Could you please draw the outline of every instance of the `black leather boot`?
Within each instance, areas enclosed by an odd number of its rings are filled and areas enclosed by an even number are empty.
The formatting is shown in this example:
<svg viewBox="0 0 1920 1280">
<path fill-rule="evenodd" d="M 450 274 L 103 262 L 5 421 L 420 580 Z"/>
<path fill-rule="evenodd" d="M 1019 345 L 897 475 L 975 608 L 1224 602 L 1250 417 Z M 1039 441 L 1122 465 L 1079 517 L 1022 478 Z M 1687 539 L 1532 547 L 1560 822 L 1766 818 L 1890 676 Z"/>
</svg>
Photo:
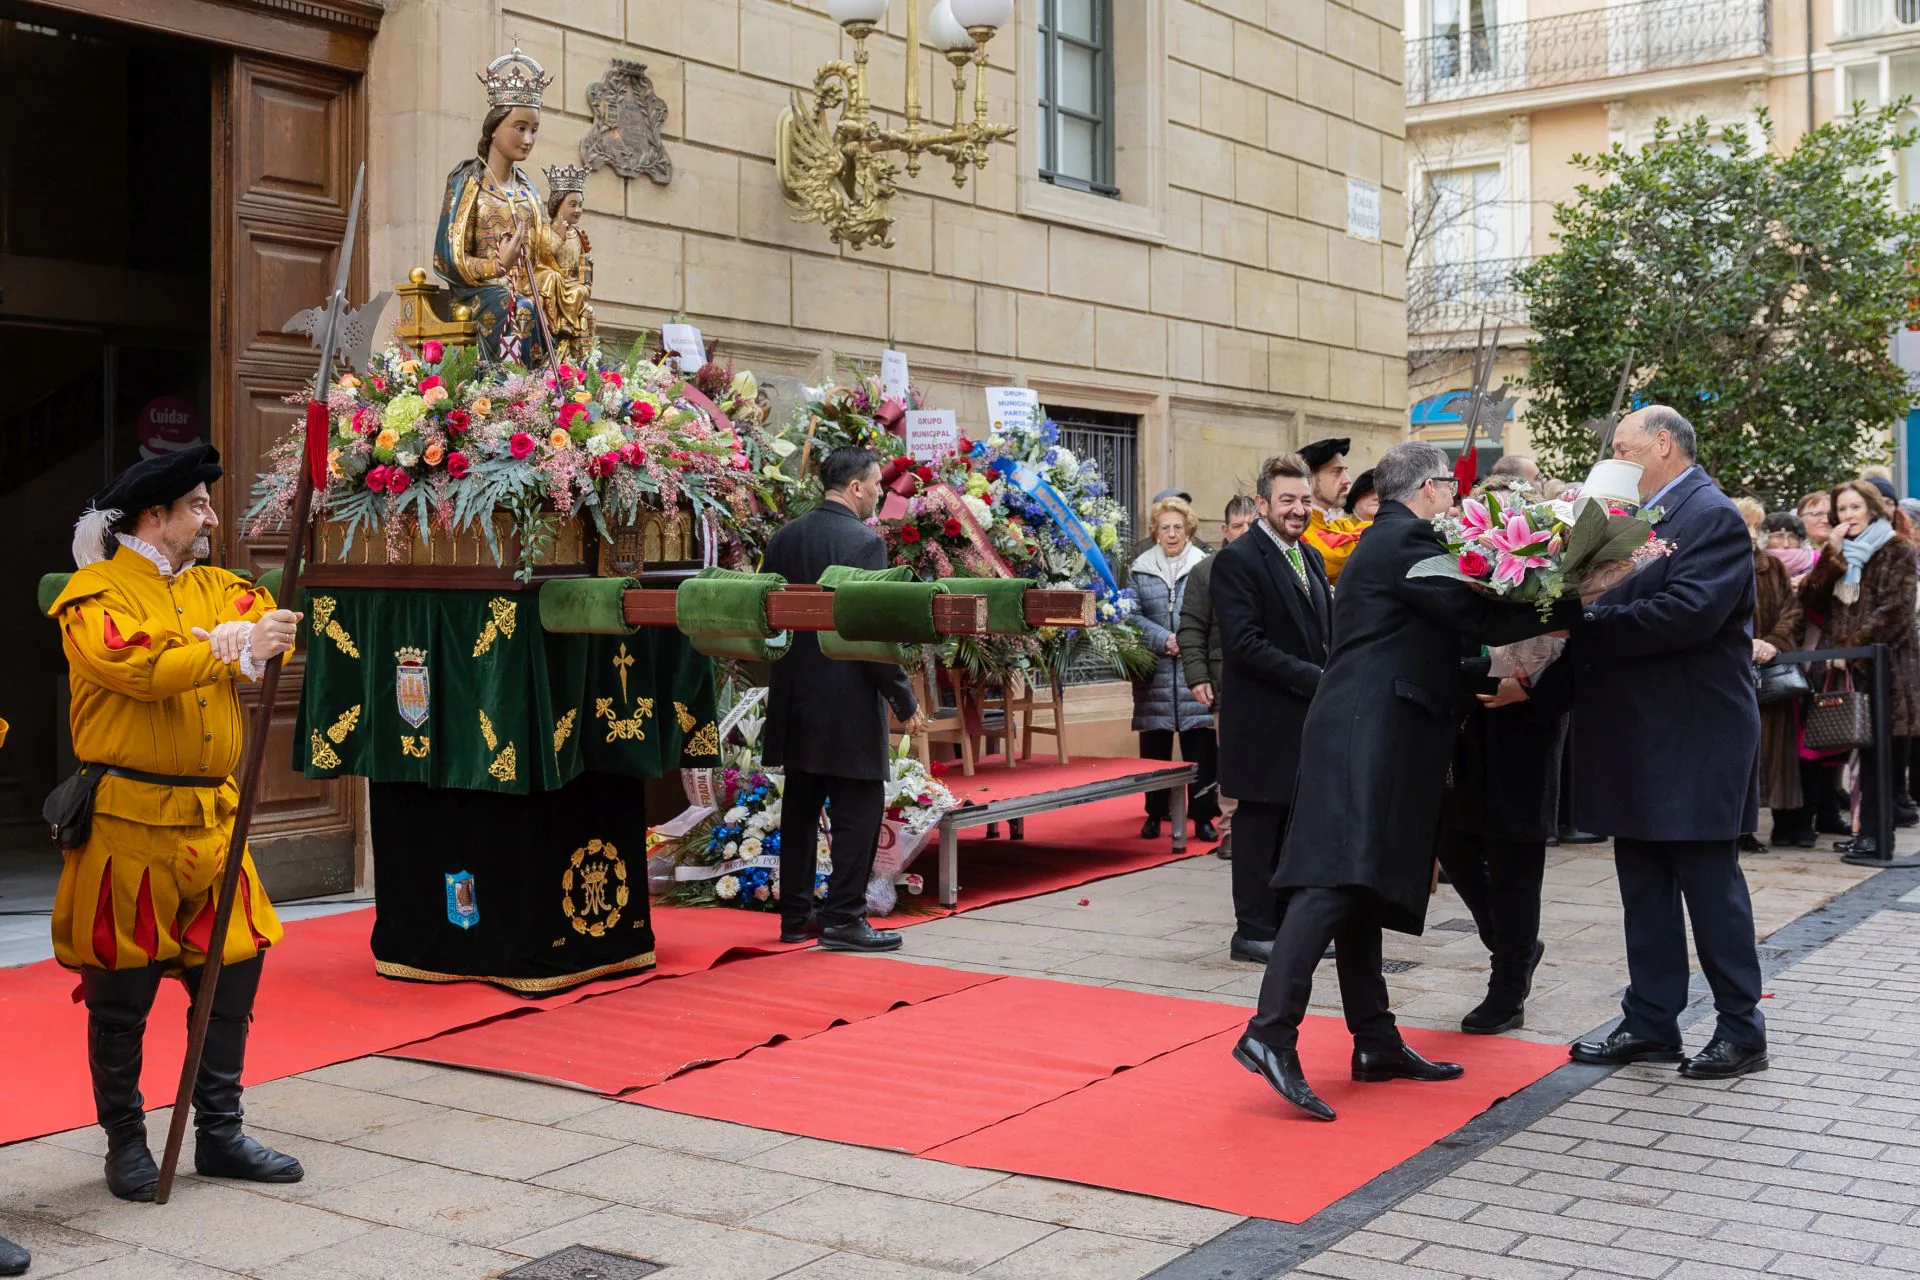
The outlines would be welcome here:
<svg viewBox="0 0 1920 1280">
<path fill-rule="evenodd" d="M 30 1266 L 31 1258 L 27 1250 L 4 1238 L 0 1238 L 0 1276 L 14 1276 L 24 1274 Z"/>
<path fill-rule="evenodd" d="M 1528 962 L 1521 965 L 1507 963 L 1494 965 L 1486 998 L 1462 1019 L 1461 1029 L 1470 1034 L 1496 1034 L 1523 1028 L 1525 1003 L 1530 994 L 1535 972 L 1544 954 L 1544 943 L 1537 940 Z"/>
<path fill-rule="evenodd" d="M 88 1057 L 98 1122 L 107 1135 L 108 1149 L 104 1164 L 106 1180 L 112 1195 L 130 1201 L 152 1201 L 160 1173 L 148 1146 L 140 1082 L 145 1025 L 163 975 L 157 965 L 137 969 L 115 970 L 87 967 L 81 970 L 83 997 L 88 1010 Z"/>
<path fill-rule="evenodd" d="M 195 1119 L 195 1171 L 203 1176 L 276 1183 L 299 1182 L 305 1173 L 296 1158 L 267 1148 L 242 1132 L 241 1082 L 249 1024 L 263 964 L 261 956 L 223 967 L 216 988 L 194 1095 Z M 202 969 L 189 968 L 183 976 L 192 1002 L 198 1002 Z"/>
</svg>

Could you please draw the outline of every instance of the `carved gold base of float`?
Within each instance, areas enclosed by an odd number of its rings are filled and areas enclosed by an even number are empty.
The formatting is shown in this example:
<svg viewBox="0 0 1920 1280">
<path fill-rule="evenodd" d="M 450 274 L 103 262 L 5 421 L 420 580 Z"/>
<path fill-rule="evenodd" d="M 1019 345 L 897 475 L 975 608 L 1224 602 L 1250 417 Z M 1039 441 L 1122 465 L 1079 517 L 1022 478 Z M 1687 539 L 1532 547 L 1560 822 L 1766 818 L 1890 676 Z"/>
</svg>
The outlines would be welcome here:
<svg viewBox="0 0 1920 1280">
<path fill-rule="evenodd" d="M 696 523 L 688 512 L 643 512 L 634 523 L 614 525 L 611 538 L 601 538 L 598 543 L 595 572 L 599 576 L 639 577 L 648 572 L 675 569 L 697 569 L 701 561 L 701 551 L 696 534 Z"/>
<path fill-rule="evenodd" d="M 411 536 L 390 542 L 385 530 L 360 528 L 349 544 L 348 526 L 343 522 L 324 520 L 316 522 L 310 563 L 302 577 L 313 585 L 346 586 L 513 589 L 523 585 L 516 579 L 522 544 L 508 513 L 498 510 L 492 515 L 492 529 L 498 557 L 481 530 L 414 529 Z M 596 555 L 589 532 L 578 519 L 554 519 L 548 523 L 549 535 L 536 550 L 532 575 L 535 583 L 548 578 L 589 576 Z"/>
<path fill-rule="evenodd" d="M 395 333 L 400 342 L 417 351 L 427 340 L 437 341 L 447 346 L 473 345 L 477 340 L 477 330 L 466 305 L 452 303 L 450 296 L 441 286 L 431 283 L 425 269 L 417 267 L 410 272 L 408 282 L 395 288 L 401 309 L 395 325 Z"/>
</svg>

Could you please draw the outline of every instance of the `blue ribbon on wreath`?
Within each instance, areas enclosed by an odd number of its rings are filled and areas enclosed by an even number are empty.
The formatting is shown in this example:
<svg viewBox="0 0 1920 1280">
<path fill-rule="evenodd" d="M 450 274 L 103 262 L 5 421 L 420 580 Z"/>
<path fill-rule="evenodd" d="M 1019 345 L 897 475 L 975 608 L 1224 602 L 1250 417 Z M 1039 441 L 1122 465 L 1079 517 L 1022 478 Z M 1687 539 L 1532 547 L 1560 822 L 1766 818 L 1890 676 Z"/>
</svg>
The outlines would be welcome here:
<svg viewBox="0 0 1920 1280">
<path fill-rule="evenodd" d="M 1089 530 L 1058 491 L 1027 463 L 1003 456 L 991 463 L 992 469 L 1007 477 L 1041 507 L 1081 553 L 1104 585 L 1103 595 L 1110 600 L 1118 595 L 1119 586 L 1106 559 Z"/>
</svg>

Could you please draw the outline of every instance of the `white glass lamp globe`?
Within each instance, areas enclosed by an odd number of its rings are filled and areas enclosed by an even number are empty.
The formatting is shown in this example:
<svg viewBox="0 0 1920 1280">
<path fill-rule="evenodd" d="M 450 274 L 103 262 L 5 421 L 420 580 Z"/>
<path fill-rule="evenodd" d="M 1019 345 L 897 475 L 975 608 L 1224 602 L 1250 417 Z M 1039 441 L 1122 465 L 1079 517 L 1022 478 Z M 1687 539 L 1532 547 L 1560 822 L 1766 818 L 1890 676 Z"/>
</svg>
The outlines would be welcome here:
<svg viewBox="0 0 1920 1280">
<path fill-rule="evenodd" d="M 951 11 L 954 19 L 963 27 L 970 30 L 984 27 L 996 30 L 1011 23 L 1014 7 L 1013 0 L 951 0 Z"/>
<path fill-rule="evenodd" d="M 972 51 L 974 43 L 966 28 L 954 18 L 950 0 L 938 0 L 931 11 L 929 22 L 929 38 L 934 47 L 943 52 Z"/>
<path fill-rule="evenodd" d="M 888 0 L 828 0 L 827 9 L 832 20 L 844 26 L 859 23 L 878 25 L 884 22 L 888 6 Z"/>
</svg>

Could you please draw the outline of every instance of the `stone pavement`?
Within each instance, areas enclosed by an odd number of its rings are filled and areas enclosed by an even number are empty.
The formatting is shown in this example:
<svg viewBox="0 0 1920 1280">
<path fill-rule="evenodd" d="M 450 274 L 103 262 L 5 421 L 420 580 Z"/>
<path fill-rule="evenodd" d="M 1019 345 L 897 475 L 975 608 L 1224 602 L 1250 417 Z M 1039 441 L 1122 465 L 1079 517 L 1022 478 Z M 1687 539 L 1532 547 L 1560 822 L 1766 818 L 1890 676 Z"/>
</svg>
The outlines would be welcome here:
<svg viewBox="0 0 1920 1280">
<path fill-rule="evenodd" d="M 184 1181 L 169 1208 L 117 1203 L 100 1186 L 97 1132 L 85 1129 L 0 1149 L 0 1231 L 34 1248 L 36 1277 L 488 1277 L 576 1243 L 664 1262 L 661 1280 L 926 1280 L 961 1274 L 1016 1280 L 1246 1279 L 1277 1274 L 1359 1277 L 1542 1277 L 1894 1276 L 1920 1272 L 1920 1065 L 1920 904 L 1899 903 L 1920 872 L 1865 873 L 1820 852 L 1757 854 L 1746 861 L 1770 961 L 1774 1070 L 1728 1086 L 1680 1084 L 1669 1069 L 1565 1069 L 1301 1227 L 1251 1221 L 1201 1208 L 674 1115 L 573 1090 L 385 1058 L 364 1058 L 249 1090 L 249 1125 L 307 1162 L 309 1180 L 286 1188 Z M 1228 865 L 1205 857 L 911 928 L 906 959 L 1251 1004 L 1260 971 L 1226 958 Z M 1547 955 L 1524 1036 L 1564 1041 L 1612 1018 L 1625 974 L 1617 904 L 1606 846 L 1553 850 L 1546 903 Z M 1456 897 L 1443 887 L 1423 939 L 1388 938 L 1397 1011 L 1413 1025 L 1448 1027 L 1480 997 L 1485 961 Z M 1330 973 L 1320 1003 L 1333 1010 Z"/>
</svg>

